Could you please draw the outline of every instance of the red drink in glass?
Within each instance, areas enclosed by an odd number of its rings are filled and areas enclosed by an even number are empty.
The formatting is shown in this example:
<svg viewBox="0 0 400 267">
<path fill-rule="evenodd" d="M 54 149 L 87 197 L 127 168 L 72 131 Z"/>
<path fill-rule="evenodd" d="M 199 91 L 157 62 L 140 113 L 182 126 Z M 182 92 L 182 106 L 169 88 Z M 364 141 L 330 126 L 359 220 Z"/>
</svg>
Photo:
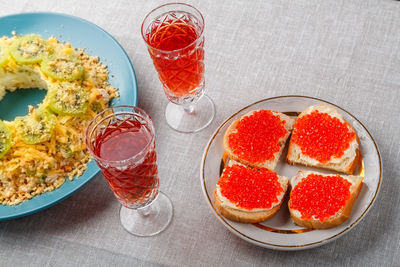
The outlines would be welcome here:
<svg viewBox="0 0 400 267">
<path fill-rule="evenodd" d="M 205 73 L 204 64 L 204 19 L 199 10 L 192 6 L 184 3 L 169 3 L 158 7 L 154 9 L 144 18 L 141 29 L 141 33 L 161 82 L 165 93 L 169 100 L 165 110 L 165 117 L 168 125 L 177 131 L 187 133 L 200 131 L 209 125 L 213 119 L 215 114 L 215 107 L 213 102 L 205 93 L 205 86 L 204 77 Z"/>
<path fill-rule="evenodd" d="M 96 115 L 89 124 L 86 133 L 86 146 L 100 168 L 110 187 L 121 204 L 120 213 L 121 225 L 129 232 L 138 236 L 153 236 L 164 230 L 169 224 L 173 215 L 173 205 L 167 196 L 159 191 L 159 182 L 157 165 L 156 161 L 154 125 L 149 115 L 142 109 L 132 106 L 116 106 L 107 109 Z"/>
<path fill-rule="evenodd" d="M 148 27 L 146 35 L 146 39 L 149 45 L 149 51 L 156 69 L 158 71 L 159 77 L 164 86 L 167 95 L 171 94 L 178 96 L 197 93 L 195 92 L 204 87 L 204 40 L 199 41 L 197 45 L 192 45 L 199 37 L 198 27 L 194 22 L 195 20 L 191 14 L 182 12 L 172 12 L 155 19 Z M 180 49 L 183 50 L 179 52 L 179 56 L 163 56 L 160 50 L 170 52 Z"/>
<path fill-rule="evenodd" d="M 94 154 L 98 157 L 108 161 L 122 161 L 130 158 L 144 151 L 143 158 L 140 163 L 134 162 L 127 162 L 126 166 L 99 165 L 112 190 L 120 202 L 125 206 L 129 207 L 142 206 L 152 201 L 157 194 L 158 186 L 158 172 L 156 162 L 155 141 L 148 126 L 135 119 L 127 119 L 120 121 L 112 122 L 95 138 Z"/>
<path fill-rule="evenodd" d="M 130 233 L 139 236 L 153 236 L 165 230 L 171 221 L 173 213 L 171 200 L 164 194 L 158 190 L 159 184 L 155 146 L 154 124 L 150 117 L 143 109 L 132 106 L 116 106 L 104 110 L 95 116 L 88 126 L 86 132 L 86 144 L 90 153 L 96 161 L 114 194 L 122 205 L 119 214 L 122 226 Z"/>
<path fill-rule="evenodd" d="M 190 13 L 183 11 L 169 11 L 151 19 L 146 25 L 142 25 L 142 33 L 145 40 L 148 45 L 148 50 L 158 73 L 167 97 L 173 102 L 180 104 L 183 98 L 189 98 L 193 99 L 202 96 L 204 85 L 204 51 L 203 22 Z"/>
<path fill-rule="evenodd" d="M 145 206 L 153 201 L 157 197 L 159 184 L 158 171 L 156 161 L 154 127 L 150 117 L 142 110 L 136 107 L 124 106 L 110 108 L 97 115 L 88 126 L 86 140 L 88 148 L 95 159 L 110 187 L 121 204 L 126 207 L 135 209 Z"/>
</svg>

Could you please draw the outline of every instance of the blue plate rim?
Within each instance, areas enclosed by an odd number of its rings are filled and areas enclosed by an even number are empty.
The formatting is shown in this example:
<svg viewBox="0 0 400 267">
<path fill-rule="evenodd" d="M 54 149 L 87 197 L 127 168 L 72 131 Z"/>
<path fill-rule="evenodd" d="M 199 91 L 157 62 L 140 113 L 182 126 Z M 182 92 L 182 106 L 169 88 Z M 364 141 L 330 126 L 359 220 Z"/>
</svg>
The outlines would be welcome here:
<svg viewBox="0 0 400 267">
<path fill-rule="evenodd" d="M 24 13 L 18 13 L 0 16 L 0 21 L 14 17 L 35 15 L 52 16 L 57 16 L 75 20 L 95 28 L 104 34 L 115 44 L 120 48 L 123 54 L 126 61 L 128 62 L 130 75 L 131 79 L 133 76 L 133 83 L 135 86 L 135 98 L 133 102 L 133 105 L 137 106 L 138 102 L 138 87 L 136 75 L 132 62 L 129 57 L 127 53 L 120 43 L 109 33 L 94 23 L 82 18 L 75 16 L 63 13 L 53 12 L 28 12 Z M 95 170 L 88 174 L 91 177 L 89 177 L 75 188 L 69 192 L 65 194 L 60 197 L 53 199 L 38 206 L 32 209 L 24 210 L 15 212 L 11 215 L 4 215 L 0 213 L 0 221 L 10 220 L 15 219 L 35 213 L 36 213 L 52 206 L 62 201 L 78 191 L 91 181 L 101 172 L 99 168 L 96 164 Z M 54 189 L 56 190 L 60 189 L 65 183 L 70 182 L 66 177 L 65 182 L 58 188 Z M 8 206 L 0 204 L 0 206 L 4 206 L 12 208 L 14 207 L 18 207 L 18 205 Z M 40 196 L 44 194 L 54 192 L 54 190 L 33 197 L 32 199 L 36 197 Z M 92 160 L 87 163 L 88 165 L 94 161 Z M 74 179 L 78 179 L 75 176 Z M 30 199 L 25 201 L 30 201 Z"/>
</svg>

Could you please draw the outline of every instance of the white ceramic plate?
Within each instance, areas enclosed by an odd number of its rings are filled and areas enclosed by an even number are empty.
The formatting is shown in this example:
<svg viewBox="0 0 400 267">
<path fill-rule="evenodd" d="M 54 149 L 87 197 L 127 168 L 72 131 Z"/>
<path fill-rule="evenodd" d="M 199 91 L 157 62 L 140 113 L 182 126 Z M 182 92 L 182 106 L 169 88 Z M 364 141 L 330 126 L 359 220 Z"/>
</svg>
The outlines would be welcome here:
<svg viewBox="0 0 400 267">
<path fill-rule="evenodd" d="M 320 99 L 302 96 L 281 96 L 261 100 L 243 108 L 228 118 L 225 122 L 221 124 L 212 136 L 205 148 L 201 164 L 200 173 L 201 184 L 205 198 L 213 213 L 226 228 L 244 240 L 263 247 L 281 250 L 298 250 L 310 248 L 325 244 L 349 232 L 366 214 L 376 199 L 380 187 L 382 176 L 382 164 L 378 148 L 372 136 L 357 118 L 338 106 Z M 320 103 L 330 105 L 337 109 L 343 116 L 345 120 L 353 126 L 359 136 L 361 148 L 362 165 L 357 172 L 364 177 L 364 183 L 358 198 L 355 202 L 351 216 L 345 223 L 334 228 L 325 230 L 310 230 L 297 226 L 291 221 L 287 205 L 287 198 L 277 215 L 266 221 L 256 224 L 247 224 L 234 222 L 223 217 L 216 209 L 213 194 L 215 188 L 226 159 L 223 146 L 223 135 L 232 122 L 250 111 L 260 109 L 268 109 L 283 112 L 294 117 L 309 106 Z M 299 169 L 308 170 L 317 170 L 323 173 L 335 173 L 315 168 L 288 165 L 285 161 L 287 146 L 275 170 L 278 174 L 293 178 Z"/>
</svg>

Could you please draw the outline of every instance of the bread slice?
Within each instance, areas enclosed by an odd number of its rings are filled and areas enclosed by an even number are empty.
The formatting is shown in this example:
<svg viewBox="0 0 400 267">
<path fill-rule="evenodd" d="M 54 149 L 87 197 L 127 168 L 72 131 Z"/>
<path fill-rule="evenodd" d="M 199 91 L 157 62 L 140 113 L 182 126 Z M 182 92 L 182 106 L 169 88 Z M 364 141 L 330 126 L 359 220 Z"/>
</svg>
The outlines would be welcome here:
<svg viewBox="0 0 400 267">
<path fill-rule="evenodd" d="M 252 162 L 245 159 L 245 157 L 234 152 L 229 143 L 229 136 L 237 132 L 237 126 L 239 122 L 245 117 L 252 116 L 256 112 L 261 110 L 256 110 L 248 113 L 244 115 L 240 118 L 232 123 L 226 131 L 224 137 L 223 144 L 224 142 L 224 148 L 229 157 L 229 158 L 249 166 L 257 168 L 266 168 L 272 171 L 274 170 L 287 140 L 290 134 L 295 120 L 292 118 L 280 112 L 275 111 L 271 111 L 274 116 L 278 116 L 281 121 L 285 121 L 284 127 L 286 131 L 286 133 L 283 137 L 278 140 L 279 151 L 275 152 L 273 160 L 266 160 L 262 162 Z M 270 138 L 267 134 L 264 138 Z"/>
<path fill-rule="evenodd" d="M 214 196 L 216 207 L 221 214 L 225 217 L 231 220 L 244 223 L 254 223 L 263 221 L 268 219 L 275 215 L 278 211 L 283 201 L 288 188 L 289 182 L 289 178 L 282 176 L 278 176 L 278 181 L 282 189 L 282 191 L 277 198 L 277 202 L 272 203 L 271 208 L 267 209 L 255 209 L 251 210 L 239 207 L 234 203 L 222 195 L 220 188 L 218 184 L 214 192 Z M 234 161 L 230 159 L 228 166 L 239 165 L 249 169 L 253 169 L 249 167 Z M 222 176 L 226 169 L 225 167 Z"/>
<path fill-rule="evenodd" d="M 300 181 L 306 178 L 311 174 L 323 175 L 323 177 L 332 176 L 336 176 L 336 174 L 322 174 L 317 172 L 307 171 L 299 171 L 296 176 L 291 179 L 291 184 L 292 190 L 290 195 L 290 199 L 288 205 L 292 220 L 298 225 L 303 226 L 307 228 L 318 229 L 325 229 L 334 227 L 341 224 L 347 220 L 350 216 L 354 202 L 358 196 L 363 184 L 363 177 L 359 176 L 347 175 L 339 175 L 351 183 L 350 189 L 350 197 L 345 203 L 343 207 L 333 215 L 329 217 L 322 220 L 316 218 L 317 215 L 314 215 L 310 218 L 302 218 L 302 215 L 300 211 L 292 208 L 292 194 L 296 188 Z M 327 190 L 324 194 L 331 194 L 330 199 L 333 199 L 335 196 L 331 190 Z M 308 208 L 312 209 L 311 204 Z"/>
<path fill-rule="evenodd" d="M 339 158 L 333 156 L 326 162 L 321 162 L 303 153 L 303 152 L 299 145 L 293 142 L 294 138 L 297 134 L 297 123 L 295 123 L 293 127 L 292 137 L 289 143 L 287 158 L 287 162 L 290 164 L 299 164 L 308 166 L 317 167 L 333 170 L 344 173 L 349 174 L 353 174 L 355 170 L 358 165 L 360 157 L 360 146 L 359 139 L 354 129 L 349 125 L 351 124 L 346 123 L 349 131 L 349 133 L 355 133 L 355 138 L 350 142 L 349 147 L 345 150 L 343 155 Z M 316 111 L 327 114 L 331 117 L 338 118 L 343 124 L 345 121 L 342 116 L 337 110 L 330 106 L 322 104 L 317 105 L 311 106 L 306 109 L 298 116 L 297 121 L 304 116 Z"/>
</svg>

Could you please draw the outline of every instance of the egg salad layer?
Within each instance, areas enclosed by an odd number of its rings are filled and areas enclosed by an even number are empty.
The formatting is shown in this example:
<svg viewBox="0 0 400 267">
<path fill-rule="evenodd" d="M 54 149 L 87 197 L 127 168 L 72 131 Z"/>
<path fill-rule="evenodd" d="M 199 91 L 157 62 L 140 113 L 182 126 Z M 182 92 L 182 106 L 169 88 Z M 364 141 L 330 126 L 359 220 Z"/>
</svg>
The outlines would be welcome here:
<svg viewBox="0 0 400 267">
<path fill-rule="evenodd" d="M 15 34 L 11 37 L 0 37 L 0 101 L 8 91 L 23 90 L 22 88 L 37 88 L 47 90 L 47 94 L 42 103 L 35 107 L 28 105 L 26 116 L 17 117 L 12 121 L 0 120 L 0 202 L 4 205 L 16 205 L 37 195 L 52 190 L 61 186 L 67 178 L 71 180 L 75 177 L 82 175 L 90 158 L 85 143 L 85 130 L 90 120 L 98 113 L 108 107 L 110 101 L 118 96 L 116 88 L 112 87 L 108 81 L 108 72 L 106 66 L 99 61 L 97 57 L 90 56 L 81 49 L 72 47 L 69 43 L 63 43 L 54 38 L 44 39 L 34 34 L 19 36 Z"/>
</svg>

